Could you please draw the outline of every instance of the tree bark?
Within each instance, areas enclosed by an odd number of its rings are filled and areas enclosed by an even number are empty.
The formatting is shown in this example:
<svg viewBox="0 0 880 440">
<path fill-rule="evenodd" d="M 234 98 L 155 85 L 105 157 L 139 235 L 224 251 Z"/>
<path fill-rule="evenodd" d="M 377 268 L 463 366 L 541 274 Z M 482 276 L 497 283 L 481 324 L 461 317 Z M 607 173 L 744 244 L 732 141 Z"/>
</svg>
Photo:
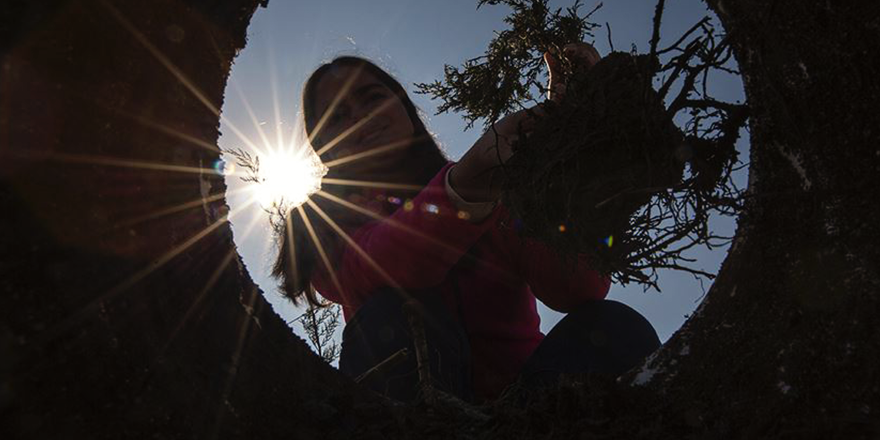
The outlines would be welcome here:
<svg viewBox="0 0 880 440">
<path fill-rule="evenodd" d="M 719 276 L 696 314 L 643 371 L 657 371 L 647 385 L 672 401 L 669 410 L 711 432 L 724 435 L 797 437 L 823 434 L 827 437 L 877 436 L 880 335 L 877 330 L 880 256 L 876 200 L 880 200 L 880 119 L 877 102 L 880 97 L 880 7 L 872 2 L 714 1 L 710 2 L 733 42 L 752 113 L 750 122 L 751 150 L 747 209 L 740 216 L 736 239 Z"/>
<path fill-rule="evenodd" d="M 572 378 L 543 393 L 477 408 L 486 418 L 453 407 L 396 406 L 354 385 L 316 357 L 266 303 L 237 254 L 226 215 L 223 177 L 213 173 L 223 92 L 232 61 L 245 44 L 246 28 L 259 0 L 123 2 L 72 0 L 43 3 L 9 1 L 0 6 L 2 61 L 0 81 L 0 192 L 4 226 L 0 231 L 0 434 L 4 438 L 271 438 L 592 437 L 612 438 L 839 437 L 867 438 L 879 435 L 880 283 L 880 207 L 880 79 L 880 7 L 876 2 L 710 1 L 734 44 L 751 110 L 751 161 L 747 208 L 740 217 L 736 240 L 719 276 L 696 313 L 674 337 L 640 367 L 616 381 L 589 376 Z"/>
<path fill-rule="evenodd" d="M 321 362 L 265 302 L 237 255 L 228 221 L 223 177 L 212 170 L 217 159 L 218 114 L 233 57 L 245 46 L 246 27 L 259 1 L 164 0 L 147 2 L 75 1 L 4 3 L 2 78 L 0 82 L 0 198 L 3 208 L 0 327 L 0 438 L 270 438 L 296 433 L 295 437 L 318 437 L 340 413 L 349 415 L 332 423 L 334 429 L 353 429 L 364 416 L 352 408 L 378 402 Z"/>
</svg>

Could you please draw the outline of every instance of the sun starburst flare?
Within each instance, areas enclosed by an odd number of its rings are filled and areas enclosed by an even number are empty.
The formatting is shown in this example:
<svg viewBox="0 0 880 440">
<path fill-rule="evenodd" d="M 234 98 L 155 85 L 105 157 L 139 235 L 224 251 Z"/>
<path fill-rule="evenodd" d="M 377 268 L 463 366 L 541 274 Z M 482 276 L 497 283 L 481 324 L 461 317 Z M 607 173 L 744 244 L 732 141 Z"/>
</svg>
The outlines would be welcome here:
<svg viewBox="0 0 880 440">
<path fill-rule="evenodd" d="M 242 180 L 252 183 L 249 188 L 253 198 L 264 210 L 283 211 L 300 206 L 313 194 L 321 189 L 322 180 L 329 170 L 320 160 L 311 148 L 302 147 L 297 149 L 280 149 L 257 153 L 255 156 L 240 150 L 228 152 L 241 170 L 236 172 Z"/>
<path fill-rule="evenodd" d="M 310 195 L 321 189 L 321 180 L 329 170 L 310 149 L 305 149 L 298 153 L 278 152 L 270 153 L 264 161 L 265 179 L 264 184 L 258 191 L 258 200 L 264 206 L 271 206 L 276 203 L 288 203 L 294 206 L 298 206 L 305 202 Z"/>
</svg>

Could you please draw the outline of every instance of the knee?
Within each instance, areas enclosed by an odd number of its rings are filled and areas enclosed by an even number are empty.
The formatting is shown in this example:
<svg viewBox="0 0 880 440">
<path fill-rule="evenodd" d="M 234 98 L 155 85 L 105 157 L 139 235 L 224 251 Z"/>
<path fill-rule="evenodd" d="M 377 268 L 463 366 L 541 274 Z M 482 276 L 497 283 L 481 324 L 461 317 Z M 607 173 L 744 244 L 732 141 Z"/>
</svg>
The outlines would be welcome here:
<svg viewBox="0 0 880 440">
<path fill-rule="evenodd" d="M 625 304 L 611 300 L 601 300 L 587 303 L 580 306 L 565 316 L 564 321 L 569 321 L 568 325 L 578 328 L 589 344 L 598 347 L 606 347 L 631 353 L 635 356 L 646 356 L 661 346 L 659 339 L 655 330 L 648 320 L 638 312 Z"/>
</svg>

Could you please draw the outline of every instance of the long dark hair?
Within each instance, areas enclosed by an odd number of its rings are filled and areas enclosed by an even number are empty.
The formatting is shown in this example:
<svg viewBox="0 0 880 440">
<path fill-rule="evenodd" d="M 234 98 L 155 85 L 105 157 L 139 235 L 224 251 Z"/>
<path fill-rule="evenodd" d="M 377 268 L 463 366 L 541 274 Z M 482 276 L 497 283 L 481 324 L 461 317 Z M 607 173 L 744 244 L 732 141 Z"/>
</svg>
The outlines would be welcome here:
<svg viewBox="0 0 880 440">
<path fill-rule="evenodd" d="M 367 72 L 391 90 L 405 107 L 414 128 L 413 143 L 404 150 L 406 170 L 394 170 L 386 175 L 356 175 L 346 172 L 344 167 L 330 168 L 327 177 L 355 180 L 368 180 L 424 186 L 448 162 L 439 147 L 427 130 L 415 106 L 400 83 L 383 70 L 366 59 L 350 56 L 339 57 L 315 70 L 304 85 L 302 96 L 302 111 L 306 133 L 312 141 L 312 148 L 319 152 L 326 141 L 314 132 L 322 115 L 316 113 L 317 86 L 323 76 L 335 69 L 342 67 L 354 67 L 356 72 Z M 315 213 L 308 205 L 304 205 L 298 213 L 296 208 L 289 210 L 273 225 L 279 250 L 271 274 L 278 280 L 281 292 L 296 304 L 305 299 L 310 305 L 321 306 L 311 285 L 311 279 L 314 272 L 323 263 L 308 227 L 310 226 L 324 249 L 331 264 L 338 262 L 343 243 L 337 233 L 318 215 L 307 215 L 310 225 L 305 224 L 301 212 Z M 355 212 L 323 197 L 311 197 L 313 202 L 343 228 L 357 226 L 373 219 Z M 350 186 L 332 185 L 325 184 L 323 190 L 331 195 L 344 199 L 359 189 Z M 385 189 L 383 200 L 391 198 L 405 199 L 414 195 L 414 191 Z M 328 151 L 320 157 L 323 162 L 333 159 L 332 153 Z M 396 207 L 386 203 L 382 209 L 389 215 Z"/>
</svg>

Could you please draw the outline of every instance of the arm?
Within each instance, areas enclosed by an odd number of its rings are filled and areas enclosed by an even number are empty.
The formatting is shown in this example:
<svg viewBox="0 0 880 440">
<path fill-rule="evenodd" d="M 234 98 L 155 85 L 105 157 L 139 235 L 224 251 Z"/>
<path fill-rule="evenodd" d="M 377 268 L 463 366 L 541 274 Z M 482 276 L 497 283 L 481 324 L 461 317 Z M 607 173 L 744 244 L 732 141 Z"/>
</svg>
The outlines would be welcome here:
<svg viewBox="0 0 880 440">
<path fill-rule="evenodd" d="M 534 240 L 516 236 L 515 232 L 511 231 L 511 240 L 516 248 L 517 266 L 535 296 L 551 309 L 565 313 L 588 301 L 605 299 L 610 288 L 610 278 L 592 269 L 587 258 L 581 255 L 576 261 L 566 260 L 543 244 Z"/>
<path fill-rule="evenodd" d="M 353 240 L 396 284 L 405 289 L 421 289 L 434 286 L 441 282 L 448 272 L 493 223 L 492 216 L 479 222 L 472 222 L 460 218 L 446 191 L 445 180 L 451 164 L 443 168 L 413 200 L 412 209 L 400 208 L 384 220 L 367 223 L 351 234 Z M 356 309 L 367 297 L 379 288 L 389 286 L 388 279 L 382 274 L 359 252 L 347 245 L 341 255 L 341 259 L 334 268 L 342 291 L 343 302 Z M 320 291 L 336 293 L 337 289 L 325 269 L 321 266 L 314 278 L 315 286 Z"/>
<path fill-rule="evenodd" d="M 554 310 L 566 313 L 586 301 L 604 299 L 610 287 L 610 279 L 593 270 L 585 256 L 573 261 L 567 261 L 543 244 L 533 240 L 521 238 L 512 230 L 507 229 L 505 239 L 510 246 L 516 267 L 537 298 Z M 487 200 L 498 196 L 497 184 L 491 187 L 492 181 L 480 180 L 481 173 L 498 165 L 499 155 L 502 162 L 510 157 L 510 143 L 514 141 L 521 125 L 525 132 L 529 131 L 529 125 L 534 123 L 526 111 L 512 114 L 497 123 L 494 132 L 488 132 L 462 160 L 461 171 L 452 175 L 454 186 L 467 198 L 478 200 Z M 572 63 L 574 69 L 589 69 L 602 58 L 591 45 L 584 43 L 572 43 L 563 47 L 563 55 Z M 550 78 L 548 89 L 548 99 L 559 102 L 565 97 L 565 77 L 562 73 L 561 64 L 556 55 L 546 52 L 545 57 Z M 532 110 L 541 113 L 541 107 L 536 107 Z"/>
<path fill-rule="evenodd" d="M 511 147 L 521 133 L 528 133 L 533 129 L 535 122 L 533 115 L 542 115 L 545 110 L 539 105 L 528 109 L 519 111 L 508 115 L 493 124 L 461 159 L 450 175 L 451 186 L 463 199 L 474 202 L 487 202 L 497 200 L 501 190 L 503 177 L 499 171 L 499 166 L 508 160 L 512 154 Z M 566 44 L 562 50 L 563 54 L 573 65 L 575 69 L 588 70 L 599 61 L 601 57 L 594 47 L 584 42 Z M 544 56 L 549 78 L 548 91 L 548 100 L 559 102 L 563 99 L 566 85 L 558 57 L 548 52 Z"/>
</svg>

